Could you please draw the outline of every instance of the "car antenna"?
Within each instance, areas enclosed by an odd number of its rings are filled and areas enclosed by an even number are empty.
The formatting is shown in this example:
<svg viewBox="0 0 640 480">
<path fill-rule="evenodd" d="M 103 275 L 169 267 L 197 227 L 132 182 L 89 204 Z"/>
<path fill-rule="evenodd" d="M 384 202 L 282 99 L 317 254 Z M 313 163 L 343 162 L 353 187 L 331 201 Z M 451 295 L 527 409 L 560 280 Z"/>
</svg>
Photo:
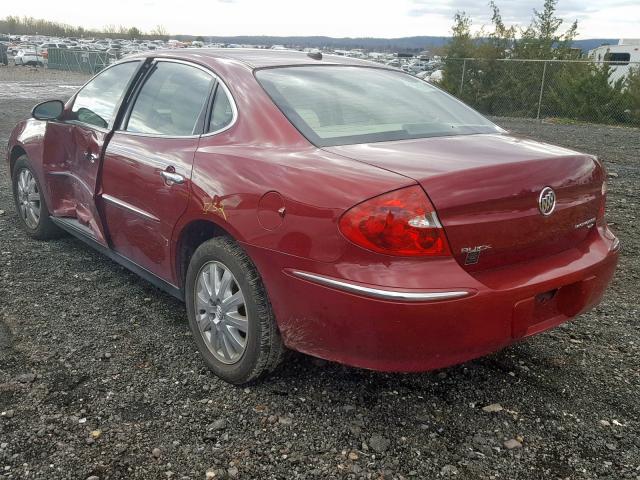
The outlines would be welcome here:
<svg viewBox="0 0 640 480">
<path fill-rule="evenodd" d="M 315 60 L 322 60 L 323 57 L 321 52 L 320 51 L 316 49 L 307 53 L 307 56 Z"/>
</svg>

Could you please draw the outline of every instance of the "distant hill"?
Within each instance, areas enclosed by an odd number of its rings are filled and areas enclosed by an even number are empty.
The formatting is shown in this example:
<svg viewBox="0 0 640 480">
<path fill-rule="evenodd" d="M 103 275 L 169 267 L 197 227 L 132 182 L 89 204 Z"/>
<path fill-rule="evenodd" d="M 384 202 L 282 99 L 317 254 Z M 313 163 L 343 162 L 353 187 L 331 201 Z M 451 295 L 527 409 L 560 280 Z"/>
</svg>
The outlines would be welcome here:
<svg viewBox="0 0 640 480">
<path fill-rule="evenodd" d="M 580 48 L 585 52 L 597 47 L 605 44 L 614 45 L 618 44 L 618 39 L 585 39 L 583 40 L 577 40 L 573 42 L 573 46 Z"/>
<path fill-rule="evenodd" d="M 260 45 L 281 45 L 307 48 L 312 47 L 319 48 L 326 47 L 336 49 L 349 49 L 360 48 L 368 50 L 393 51 L 417 51 L 442 46 L 448 43 L 451 37 L 441 36 L 421 36 L 394 38 L 380 38 L 370 37 L 352 38 L 348 37 L 339 38 L 320 36 L 205 36 L 206 40 L 214 43 Z M 586 39 L 574 41 L 574 46 L 586 51 L 606 43 L 617 44 L 618 39 Z M 197 37 L 186 35 L 179 35 L 174 37 L 180 40 L 192 40 Z"/>
</svg>

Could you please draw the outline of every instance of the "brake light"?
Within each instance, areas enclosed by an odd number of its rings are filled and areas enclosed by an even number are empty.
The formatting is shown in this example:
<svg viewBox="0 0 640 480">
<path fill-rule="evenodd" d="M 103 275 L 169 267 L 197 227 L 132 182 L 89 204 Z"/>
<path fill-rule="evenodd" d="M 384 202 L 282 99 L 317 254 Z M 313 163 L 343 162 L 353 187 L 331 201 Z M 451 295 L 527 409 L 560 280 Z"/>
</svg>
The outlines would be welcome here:
<svg viewBox="0 0 640 480">
<path fill-rule="evenodd" d="M 391 192 L 368 200 L 355 206 L 343 214 L 339 222 L 339 228 L 345 237 L 357 245 L 369 250 L 390 255 L 403 256 L 447 256 L 451 255 L 444 231 L 438 219 L 434 208 L 422 189 L 416 185 Z"/>
<path fill-rule="evenodd" d="M 601 189 L 601 198 L 600 205 L 598 210 L 597 219 L 597 225 L 606 225 L 605 216 L 606 203 L 607 189 L 607 184 L 605 179 L 602 184 Z"/>
</svg>

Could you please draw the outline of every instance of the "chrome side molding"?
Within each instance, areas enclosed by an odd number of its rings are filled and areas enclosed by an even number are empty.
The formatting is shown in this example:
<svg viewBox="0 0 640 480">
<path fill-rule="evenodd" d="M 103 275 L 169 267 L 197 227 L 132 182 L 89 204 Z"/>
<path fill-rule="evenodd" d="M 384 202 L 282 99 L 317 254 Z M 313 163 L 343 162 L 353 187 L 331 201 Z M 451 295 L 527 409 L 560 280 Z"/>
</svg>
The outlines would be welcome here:
<svg viewBox="0 0 640 480">
<path fill-rule="evenodd" d="M 413 302 L 427 302 L 456 299 L 471 295 L 472 292 L 463 290 L 449 291 L 431 291 L 425 292 L 399 291 L 368 287 L 353 283 L 329 277 L 296 270 L 288 271 L 294 276 L 322 285 L 331 287 L 351 293 L 385 300 Z"/>
<path fill-rule="evenodd" d="M 134 213 L 145 218 L 155 222 L 160 222 L 160 219 L 151 214 L 128 203 L 124 201 L 110 195 L 106 194 L 102 194 L 102 199 L 114 205 Z"/>
</svg>

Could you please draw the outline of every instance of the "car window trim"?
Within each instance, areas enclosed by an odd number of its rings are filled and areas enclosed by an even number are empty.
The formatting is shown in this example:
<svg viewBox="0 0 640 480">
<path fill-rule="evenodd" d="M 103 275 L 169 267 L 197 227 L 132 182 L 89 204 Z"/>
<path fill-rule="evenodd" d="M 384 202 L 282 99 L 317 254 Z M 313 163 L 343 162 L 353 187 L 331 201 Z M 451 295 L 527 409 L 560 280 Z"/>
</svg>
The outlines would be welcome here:
<svg viewBox="0 0 640 480">
<path fill-rule="evenodd" d="M 74 95 L 70 107 L 70 111 L 72 112 L 78 95 L 88 84 L 101 74 L 110 69 L 123 64 L 137 62 L 140 64 L 131 77 L 119 99 L 114 110 L 114 115 L 107 127 L 101 127 L 74 119 L 63 120 L 63 123 L 74 125 L 104 133 L 109 133 L 114 129 L 124 102 L 133 86 L 137 83 L 140 72 L 146 63 L 143 59 L 130 59 L 121 61 L 108 66 L 89 79 Z"/>
<path fill-rule="evenodd" d="M 153 59 L 149 59 L 148 67 L 135 86 L 132 90 L 131 94 L 127 102 L 124 106 L 122 114 L 117 126 L 116 125 L 115 131 L 124 131 L 128 122 L 134 105 L 139 95 L 140 91 L 152 73 L 155 71 L 157 63 Z"/>
<path fill-rule="evenodd" d="M 194 62 L 171 58 L 153 58 L 152 64 L 148 71 L 140 80 L 132 96 L 128 99 L 128 103 L 124 114 L 117 129 L 117 133 L 132 136 L 173 139 L 192 138 L 198 138 L 204 136 L 211 136 L 222 132 L 230 128 L 236 123 L 238 115 L 235 100 L 223 80 L 214 72 L 209 68 Z M 204 132 L 206 123 L 202 122 L 202 111 L 199 116 L 197 126 L 202 126 L 200 133 L 188 135 L 177 135 L 155 134 L 135 132 L 130 132 L 125 129 L 127 125 L 134 105 L 143 86 L 154 70 L 154 67 L 161 62 L 165 62 L 182 64 L 200 69 L 210 75 L 213 80 L 209 93 L 203 104 L 203 108 L 209 108 L 209 104 L 212 98 L 212 93 L 221 85 L 230 98 L 233 112 L 233 118 L 229 125 L 224 128 L 214 132 Z"/>
<path fill-rule="evenodd" d="M 205 133 L 208 127 L 214 100 L 217 91 L 219 87 L 219 83 L 217 79 L 216 79 L 210 90 L 207 100 L 200 113 L 197 124 L 201 135 Z"/>
<path fill-rule="evenodd" d="M 219 82 L 219 83 L 211 99 L 211 104 L 208 108 L 207 117 L 205 121 L 205 128 L 208 129 L 213 113 L 213 109 L 215 104 L 218 92 L 218 88 L 222 87 L 222 89 L 227 96 L 230 102 L 232 109 L 232 119 L 230 123 L 223 128 L 210 132 L 206 130 L 203 136 L 215 135 L 223 132 L 227 130 L 232 127 L 235 123 L 238 115 L 237 108 L 235 101 L 228 88 L 223 82 Z"/>
</svg>

